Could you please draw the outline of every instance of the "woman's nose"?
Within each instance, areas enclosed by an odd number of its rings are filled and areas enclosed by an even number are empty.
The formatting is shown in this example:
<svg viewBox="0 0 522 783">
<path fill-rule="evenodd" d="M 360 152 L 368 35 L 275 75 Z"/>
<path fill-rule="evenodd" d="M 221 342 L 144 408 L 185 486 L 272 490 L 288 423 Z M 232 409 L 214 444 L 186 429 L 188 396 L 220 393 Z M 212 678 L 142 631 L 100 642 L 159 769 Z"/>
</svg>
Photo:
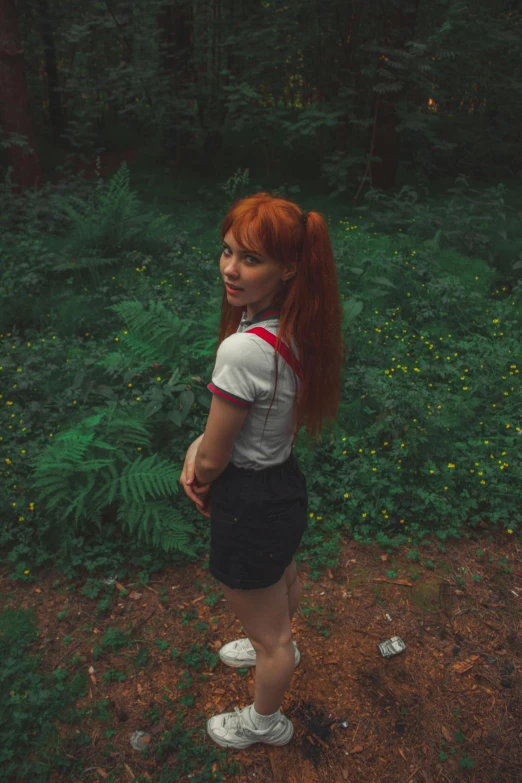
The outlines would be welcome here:
<svg viewBox="0 0 522 783">
<path fill-rule="evenodd" d="M 226 273 L 232 277 L 235 277 L 237 274 L 239 269 L 239 265 L 238 263 L 233 261 L 229 261 L 229 262 L 225 267 L 225 269 Z"/>
</svg>

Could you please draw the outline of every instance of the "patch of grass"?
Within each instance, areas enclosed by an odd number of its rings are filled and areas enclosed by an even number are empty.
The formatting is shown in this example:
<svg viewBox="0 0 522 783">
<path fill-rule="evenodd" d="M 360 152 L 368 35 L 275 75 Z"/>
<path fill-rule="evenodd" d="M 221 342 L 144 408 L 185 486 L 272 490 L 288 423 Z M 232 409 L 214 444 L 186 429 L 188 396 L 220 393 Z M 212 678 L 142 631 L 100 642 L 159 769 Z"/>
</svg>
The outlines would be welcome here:
<svg viewBox="0 0 522 783">
<path fill-rule="evenodd" d="M 369 570 L 357 565 L 352 568 L 350 568 L 349 575 L 349 590 L 352 591 L 360 586 L 368 583 L 368 578 Z"/>
<path fill-rule="evenodd" d="M 326 606 L 314 605 L 305 598 L 301 600 L 301 605 L 299 610 L 307 619 L 306 623 L 308 627 L 314 628 L 327 638 L 330 636 L 330 632 L 329 623 L 335 619 L 334 614 L 332 609 Z M 325 619 L 330 622 L 325 623 Z"/>
<path fill-rule="evenodd" d="M 414 586 L 411 590 L 411 598 L 413 602 L 426 611 L 433 611 L 437 606 L 439 598 L 439 583 L 431 583 L 420 583 Z"/>
</svg>

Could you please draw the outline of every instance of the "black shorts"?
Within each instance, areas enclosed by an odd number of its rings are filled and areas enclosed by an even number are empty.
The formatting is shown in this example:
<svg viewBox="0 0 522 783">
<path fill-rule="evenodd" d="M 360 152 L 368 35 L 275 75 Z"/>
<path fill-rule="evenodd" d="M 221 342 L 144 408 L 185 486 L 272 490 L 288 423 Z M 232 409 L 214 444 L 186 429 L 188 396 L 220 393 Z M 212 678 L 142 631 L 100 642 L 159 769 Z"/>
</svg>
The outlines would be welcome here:
<svg viewBox="0 0 522 783">
<path fill-rule="evenodd" d="M 259 470 L 249 470 L 237 467 L 231 461 L 212 485 L 210 505 L 211 539 L 209 566 L 210 573 L 219 581 L 231 588 L 248 590 L 267 587 L 279 581 L 297 549 L 308 524 L 308 496 L 305 478 L 292 451 L 289 458 L 283 463 Z"/>
</svg>

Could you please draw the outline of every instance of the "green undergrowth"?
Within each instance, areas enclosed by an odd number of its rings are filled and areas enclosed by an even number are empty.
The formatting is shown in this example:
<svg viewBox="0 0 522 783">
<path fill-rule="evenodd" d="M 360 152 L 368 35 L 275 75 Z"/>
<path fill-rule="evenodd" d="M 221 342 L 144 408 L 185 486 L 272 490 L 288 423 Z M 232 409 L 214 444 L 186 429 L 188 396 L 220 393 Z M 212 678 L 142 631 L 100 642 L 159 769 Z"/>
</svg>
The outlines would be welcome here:
<svg viewBox="0 0 522 783">
<path fill-rule="evenodd" d="M 208 520 L 199 515 L 180 487 L 179 476 L 188 444 L 204 430 L 211 397 L 207 384 L 211 376 L 222 292 L 219 271 L 219 220 L 232 199 L 263 186 L 239 170 L 225 182 L 198 187 L 192 222 L 175 199 L 171 213 L 160 213 L 137 196 L 124 165 L 108 182 L 80 183 L 75 193 L 53 192 L 18 203 L 3 216 L 0 327 L 1 424 L 3 455 L 0 484 L 8 509 L 0 525 L 0 551 L 12 579 L 32 581 L 40 568 L 52 564 L 72 577 L 104 575 L 171 562 L 198 562 L 208 549 Z M 521 405 L 519 392 L 521 289 L 514 247 L 521 237 L 520 219 L 504 198 L 504 185 L 477 189 L 460 176 L 452 189 L 433 198 L 404 187 L 392 197 L 370 192 L 362 207 L 348 210 L 341 203 L 288 183 L 273 189 L 296 199 L 306 208 L 321 208 L 328 219 L 337 263 L 344 314 L 344 334 L 349 348 L 337 421 L 326 425 L 321 442 L 311 443 L 301 430 L 295 452 L 308 483 L 309 518 L 299 555 L 309 563 L 312 578 L 337 562 L 340 540 L 347 537 L 391 550 L 430 537 L 440 545 L 484 525 L 504 532 L 507 540 L 519 531 Z"/>
<path fill-rule="evenodd" d="M 39 637 L 34 611 L 6 608 L 0 615 L 0 765 L 5 783 L 45 783 L 51 778 L 88 780 L 84 775 L 86 765 L 92 758 L 92 744 L 96 735 L 96 746 L 103 746 L 98 760 L 101 768 L 107 763 L 114 750 L 111 740 L 116 731 L 113 727 L 116 720 L 114 705 L 109 698 L 97 698 L 82 709 L 76 709 L 75 702 L 86 695 L 88 680 L 83 659 L 79 656 L 71 656 L 64 665 L 47 672 L 42 663 L 43 655 L 31 651 Z M 155 783 L 176 783 L 190 774 L 194 781 L 220 783 L 239 771 L 237 762 L 218 747 L 203 743 L 205 716 L 188 714 L 187 710 L 194 705 L 194 698 L 185 693 L 175 704 L 169 697 L 164 697 L 161 705 L 144 710 L 142 722 L 143 729 L 150 731 L 165 714 L 168 727 L 157 736 L 152 749 L 144 752 L 144 759 L 155 758 L 160 770 L 154 777 Z M 180 692 L 191 686 L 194 678 L 203 679 L 202 668 L 215 667 L 219 657 L 205 646 L 195 644 L 184 654 L 172 648 L 172 657 L 184 671 L 178 686 Z M 109 627 L 93 657 L 97 662 L 106 650 L 114 651 L 136 646 L 118 629 Z M 147 670 L 147 649 L 142 646 L 130 666 L 131 670 Z M 102 678 L 108 688 L 113 681 L 122 682 L 126 677 L 124 672 L 108 669 Z M 123 765 L 110 762 L 111 773 L 104 779 L 119 783 L 124 773 Z M 135 779 L 146 781 L 139 774 Z"/>
<path fill-rule="evenodd" d="M 40 666 L 40 657 L 28 651 L 39 637 L 34 612 L 6 608 L 0 616 L 0 757 L 0 766 L 3 780 L 30 781 L 34 783 L 45 783 L 52 769 L 59 769 L 65 772 L 74 766 L 61 748 L 59 727 L 70 729 L 78 724 L 83 715 L 75 707 L 75 700 L 86 693 L 86 673 L 81 671 L 69 671 L 66 667 L 44 672 Z"/>
</svg>

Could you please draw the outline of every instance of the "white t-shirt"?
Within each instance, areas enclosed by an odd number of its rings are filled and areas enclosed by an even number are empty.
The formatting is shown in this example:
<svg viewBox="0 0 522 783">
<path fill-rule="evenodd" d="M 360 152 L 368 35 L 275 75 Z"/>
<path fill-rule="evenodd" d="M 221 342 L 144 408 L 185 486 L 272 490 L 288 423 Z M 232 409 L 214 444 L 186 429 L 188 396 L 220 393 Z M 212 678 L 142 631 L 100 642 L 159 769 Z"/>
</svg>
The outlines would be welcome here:
<svg viewBox="0 0 522 783">
<path fill-rule="evenodd" d="M 258 335 L 246 333 L 246 329 L 259 325 L 277 337 L 279 326 L 280 310 L 270 306 L 259 312 L 252 320 L 247 320 L 245 311 L 236 333 L 226 338 L 219 347 L 211 381 L 206 388 L 233 404 L 249 409 L 249 413 L 235 441 L 230 459 L 235 466 L 258 470 L 282 463 L 290 456 L 293 439 L 291 426 L 293 401 L 301 382 L 283 357 L 278 353 L 278 367 L 277 390 L 274 398 L 275 376 L 274 355 L 276 350 Z M 292 338 L 292 347 L 295 357 L 299 359 L 298 349 Z M 274 396 L 273 403 L 265 425 L 265 419 Z"/>
</svg>

